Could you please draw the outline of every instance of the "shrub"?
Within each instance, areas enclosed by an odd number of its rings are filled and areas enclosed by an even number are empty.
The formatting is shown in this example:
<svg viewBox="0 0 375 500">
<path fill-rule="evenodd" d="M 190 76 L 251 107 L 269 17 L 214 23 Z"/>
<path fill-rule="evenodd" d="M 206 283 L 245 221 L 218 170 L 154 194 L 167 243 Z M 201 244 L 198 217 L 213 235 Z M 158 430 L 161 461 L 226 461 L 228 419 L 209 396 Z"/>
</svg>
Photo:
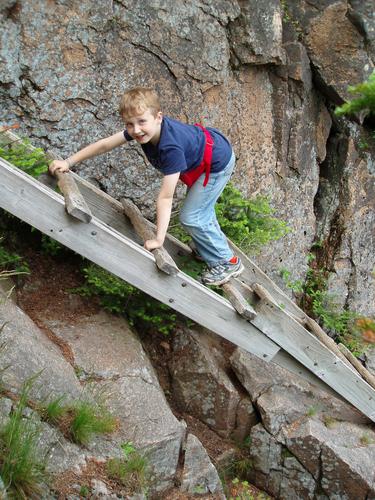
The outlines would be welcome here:
<svg viewBox="0 0 375 500">
<path fill-rule="evenodd" d="M 108 310 L 113 313 L 124 314 L 131 325 L 139 329 L 156 330 L 166 335 L 174 329 L 177 316 L 168 306 L 156 300 L 119 278 L 99 267 L 93 264 L 83 269 L 86 282 L 83 286 L 75 290 L 79 294 L 90 297 L 94 296 L 98 296 L 104 309 Z"/>
<path fill-rule="evenodd" d="M 275 211 L 270 205 L 269 198 L 262 196 L 258 196 L 253 199 L 248 199 L 244 198 L 240 191 L 234 187 L 232 183 L 228 183 L 218 200 L 215 207 L 217 218 L 221 228 L 228 238 L 229 238 L 246 253 L 255 254 L 259 252 L 261 247 L 272 241 L 277 240 L 289 232 L 289 228 L 285 222 L 273 216 Z M 172 219 L 170 227 L 170 233 L 185 243 L 190 240 L 177 220 L 177 214 Z"/>
<path fill-rule="evenodd" d="M 53 400 L 46 405 L 40 405 L 39 410 L 43 419 L 59 427 L 64 435 L 69 439 L 78 444 L 86 445 L 95 435 L 109 433 L 113 432 L 117 426 L 117 421 L 101 403 L 93 402 L 86 400 L 80 400 L 76 402 L 65 405 L 62 403 L 66 397 L 62 396 Z"/>
<path fill-rule="evenodd" d="M 6 160 L 13 165 L 19 168 L 28 174 L 34 177 L 37 177 L 48 170 L 48 160 L 46 159 L 44 151 L 40 148 L 31 148 L 29 139 L 19 139 L 21 140 L 8 145 L 0 146 L 0 157 Z"/>
<path fill-rule="evenodd" d="M 335 113 L 339 116 L 349 114 L 353 114 L 357 113 L 361 111 L 366 111 L 370 114 L 375 115 L 375 70 L 369 77 L 368 80 L 364 82 L 357 85 L 348 87 L 348 91 L 352 94 L 356 94 L 359 96 L 354 99 L 346 103 L 341 106 L 336 108 Z"/>
</svg>

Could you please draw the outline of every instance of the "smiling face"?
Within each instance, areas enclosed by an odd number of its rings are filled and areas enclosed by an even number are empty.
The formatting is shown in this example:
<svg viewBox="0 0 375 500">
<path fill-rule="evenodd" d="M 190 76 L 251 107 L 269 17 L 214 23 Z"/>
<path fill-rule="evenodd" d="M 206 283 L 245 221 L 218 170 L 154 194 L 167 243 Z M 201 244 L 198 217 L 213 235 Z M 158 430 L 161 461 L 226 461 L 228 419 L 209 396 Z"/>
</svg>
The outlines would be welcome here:
<svg viewBox="0 0 375 500">
<path fill-rule="evenodd" d="M 149 142 L 155 145 L 159 142 L 161 129 L 162 118 L 162 114 L 159 110 L 155 116 L 149 108 L 142 114 L 124 118 L 126 130 L 131 137 L 141 144 L 145 144 Z"/>
</svg>

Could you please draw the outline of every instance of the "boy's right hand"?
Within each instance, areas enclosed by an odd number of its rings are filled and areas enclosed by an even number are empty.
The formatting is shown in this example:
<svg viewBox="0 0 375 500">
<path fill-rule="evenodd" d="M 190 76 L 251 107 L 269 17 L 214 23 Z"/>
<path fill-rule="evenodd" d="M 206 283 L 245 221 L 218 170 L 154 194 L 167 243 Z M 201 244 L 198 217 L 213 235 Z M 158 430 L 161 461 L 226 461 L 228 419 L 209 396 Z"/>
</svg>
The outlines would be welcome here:
<svg viewBox="0 0 375 500">
<path fill-rule="evenodd" d="M 50 163 L 49 168 L 49 172 L 54 176 L 57 171 L 61 173 L 69 171 L 69 162 L 65 160 L 55 160 Z"/>
</svg>

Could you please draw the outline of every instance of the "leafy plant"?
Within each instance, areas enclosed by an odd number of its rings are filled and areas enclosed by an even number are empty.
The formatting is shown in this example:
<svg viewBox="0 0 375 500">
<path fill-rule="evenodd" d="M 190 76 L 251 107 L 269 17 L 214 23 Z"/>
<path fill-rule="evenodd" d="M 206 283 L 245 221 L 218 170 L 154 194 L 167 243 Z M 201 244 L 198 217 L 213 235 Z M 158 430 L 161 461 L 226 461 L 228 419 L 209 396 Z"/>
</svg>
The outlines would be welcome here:
<svg viewBox="0 0 375 500">
<path fill-rule="evenodd" d="M 359 333 L 359 327 L 362 323 L 358 323 L 359 316 L 353 311 L 345 309 L 338 305 L 334 296 L 327 291 L 327 282 L 328 274 L 327 270 L 317 268 L 315 259 L 310 258 L 309 260 L 312 265 L 308 270 L 305 281 L 297 280 L 294 281 L 290 279 L 291 273 L 285 269 L 281 269 L 280 273 L 288 288 L 299 294 L 301 307 L 306 313 L 314 317 L 329 334 L 333 337 L 336 342 L 341 342 L 356 356 L 361 355 L 366 347 Z"/>
<path fill-rule="evenodd" d="M 255 254 L 259 252 L 262 246 L 270 242 L 280 238 L 289 232 L 289 228 L 285 222 L 273 216 L 275 211 L 271 206 L 267 197 L 258 196 L 253 199 L 248 199 L 244 198 L 241 192 L 230 183 L 228 183 L 216 204 L 216 215 L 221 228 L 226 235 L 246 253 Z M 177 238 L 186 243 L 191 240 L 178 222 L 177 215 L 172 216 L 169 232 Z"/>
<path fill-rule="evenodd" d="M 139 493 L 144 493 L 147 489 L 147 484 L 149 476 L 149 470 L 147 458 L 142 454 L 136 450 L 131 442 L 121 444 L 121 448 L 125 457 L 120 459 L 116 458 L 110 459 L 107 463 L 107 471 L 109 476 L 121 482 L 130 494 Z"/>
<path fill-rule="evenodd" d="M 156 330 L 167 335 L 174 329 L 177 316 L 168 306 L 156 300 L 129 284 L 94 264 L 91 264 L 83 270 L 86 281 L 84 285 L 75 290 L 79 294 L 90 297 L 95 296 L 99 297 L 100 302 L 103 307 L 111 312 L 125 315 L 131 325 L 135 326 L 140 329 L 145 328 L 149 330 Z"/>
<path fill-rule="evenodd" d="M 349 86 L 348 91 L 352 94 L 356 94 L 359 96 L 352 100 L 336 108 L 335 112 L 338 116 L 357 113 L 361 111 L 366 111 L 370 114 L 375 114 L 375 70 L 369 77 L 368 80 L 362 83 L 358 84 L 354 86 Z"/>
<path fill-rule="evenodd" d="M 5 272 L 8 271 L 8 276 L 10 276 L 9 271 L 14 275 L 24 273 L 29 273 L 30 271 L 28 264 L 24 261 L 23 261 L 22 257 L 15 253 L 12 253 L 5 249 L 3 245 L 1 244 L 2 238 L 0 238 L 0 269 L 4 272 L 3 277 L 5 277 Z"/>
<path fill-rule="evenodd" d="M 17 498 L 33 498 L 41 492 L 41 486 L 46 482 L 45 463 L 39 457 L 37 452 L 38 448 L 38 441 L 41 431 L 38 425 L 34 420 L 24 417 L 24 411 L 26 407 L 32 385 L 35 377 L 24 382 L 18 403 L 0 432 L 0 475 L 9 493 Z"/>
<path fill-rule="evenodd" d="M 9 145 L 0 146 L 0 157 L 34 177 L 37 177 L 48 170 L 48 161 L 42 148 L 31 148 L 29 139 L 21 139 L 20 141 L 14 142 Z"/>
<path fill-rule="evenodd" d="M 258 253 L 263 246 L 271 241 L 277 240 L 289 232 L 289 228 L 285 222 L 273 216 L 275 211 L 271 206 L 267 197 L 258 196 L 253 199 L 245 199 L 239 190 L 229 183 L 224 190 L 216 205 L 216 212 L 219 223 L 224 233 L 246 253 Z"/>
</svg>

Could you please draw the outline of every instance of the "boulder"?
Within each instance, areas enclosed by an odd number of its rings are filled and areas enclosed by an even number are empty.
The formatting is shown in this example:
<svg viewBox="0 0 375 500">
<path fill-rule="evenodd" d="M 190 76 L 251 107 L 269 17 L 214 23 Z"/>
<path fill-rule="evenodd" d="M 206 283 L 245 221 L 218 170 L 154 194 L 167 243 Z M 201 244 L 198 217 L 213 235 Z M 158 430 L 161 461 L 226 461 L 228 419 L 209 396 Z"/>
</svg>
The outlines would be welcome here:
<svg viewBox="0 0 375 500">
<path fill-rule="evenodd" d="M 351 499 L 366 499 L 370 496 L 375 494 L 375 474 L 373 466 L 375 458 L 375 433 L 370 426 L 359 425 L 346 422 L 339 422 L 332 418 L 323 421 L 315 419 L 306 419 L 283 429 L 286 446 L 296 456 L 299 461 L 312 475 L 329 497 Z"/>
<path fill-rule="evenodd" d="M 2 328 L 1 339 L 5 347 L 0 357 L 0 370 L 4 370 L 2 374 L 2 383 L 4 388 L 9 391 L 19 393 L 22 385 L 27 379 L 35 378 L 30 394 L 32 398 L 38 401 L 55 398 L 64 394 L 68 400 L 78 399 L 82 393 L 82 388 L 71 364 L 64 359 L 60 350 L 12 300 L 4 301 L 0 302 L 0 324 Z"/>
<path fill-rule="evenodd" d="M 330 249 L 327 259 L 326 267 L 334 270 L 328 281 L 328 290 L 332 297 L 334 302 L 367 316 L 371 316 L 374 311 L 375 296 L 374 277 L 372 273 L 375 266 L 375 256 L 371 246 L 366 243 L 375 237 L 374 220 L 375 216 L 374 173 L 371 168 L 371 158 L 359 156 L 353 140 L 348 140 L 341 135 L 332 137 L 329 143 L 326 168 L 322 171 L 322 178 L 319 191 L 316 198 L 316 208 L 320 223 L 317 229 L 318 239 L 327 241 Z"/>
<path fill-rule="evenodd" d="M 86 385 L 92 380 L 96 380 L 95 392 L 105 397 L 106 404 L 119 421 L 119 431 L 108 437 L 103 438 L 97 437 L 87 447 L 93 455 L 106 457 L 121 456 L 120 443 L 131 441 L 136 448 L 146 452 L 148 461 L 152 468 L 152 481 L 155 489 L 162 490 L 170 485 L 176 471 L 181 446 L 185 433 L 185 424 L 177 420 L 171 412 L 153 369 L 137 337 L 131 330 L 123 318 L 112 316 L 103 312 L 86 317 L 82 317 L 75 323 L 66 324 L 59 318 L 53 318 L 49 311 L 49 318 L 42 321 L 59 337 L 63 339 L 71 348 L 78 371 L 82 373 Z"/>
<path fill-rule="evenodd" d="M 181 491 L 192 495 L 203 494 L 212 494 L 216 499 L 225 500 L 223 489 L 219 476 L 206 451 L 196 436 L 189 433 L 187 437 L 185 448 L 185 457 L 181 481 Z"/>
<path fill-rule="evenodd" d="M 267 363 L 263 360 L 238 348 L 231 357 L 231 362 L 233 369 L 241 382 L 248 392 L 253 403 L 260 412 L 263 425 L 271 434 L 276 435 L 285 425 L 290 424 L 312 413 L 319 415 L 323 418 L 327 416 L 356 423 L 368 423 L 368 419 L 347 403 L 336 398 L 286 370 L 272 363 Z"/>
<path fill-rule="evenodd" d="M 249 451 L 252 462 L 252 467 L 250 471 L 250 479 L 253 480 L 258 487 L 264 489 L 276 498 L 284 500 L 295 499 L 313 499 L 316 488 L 316 484 L 312 476 L 301 464 L 287 449 L 277 442 L 275 438 L 265 430 L 261 423 L 252 428 L 250 436 L 250 446 Z"/>
<path fill-rule="evenodd" d="M 235 431 L 237 425 L 241 427 L 239 434 L 245 434 L 250 430 L 251 420 L 254 416 L 251 402 L 240 404 L 242 396 L 231 381 L 225 369 L 225 361 L 221 353 L 218 338 L 203 330 L 199 331 L 184 329 L 176 333 L 173 343 L 173 353 L 170 364 L 170 371 L 172 379 L 173 396 L 180 409 L 194 416 L 206 424 L 221 436 L 228 437 Z M 240 415 L 236 424 L 236 416 L 240 406 Z M 247 406 L 249 413 L 245 410 L 243 405 Z"/>
<path fill-rule="evenodd" d="M 374 8 L 372 0 L 349 0 L 349 3 L 352 8 L 349 12 L 349 17 L 356 26 L 358 30 L 364 34 L 365 39 L 367 43 L 367 48 L 374 64 L 375 64 L 375 25 Z"/>
</svg>

